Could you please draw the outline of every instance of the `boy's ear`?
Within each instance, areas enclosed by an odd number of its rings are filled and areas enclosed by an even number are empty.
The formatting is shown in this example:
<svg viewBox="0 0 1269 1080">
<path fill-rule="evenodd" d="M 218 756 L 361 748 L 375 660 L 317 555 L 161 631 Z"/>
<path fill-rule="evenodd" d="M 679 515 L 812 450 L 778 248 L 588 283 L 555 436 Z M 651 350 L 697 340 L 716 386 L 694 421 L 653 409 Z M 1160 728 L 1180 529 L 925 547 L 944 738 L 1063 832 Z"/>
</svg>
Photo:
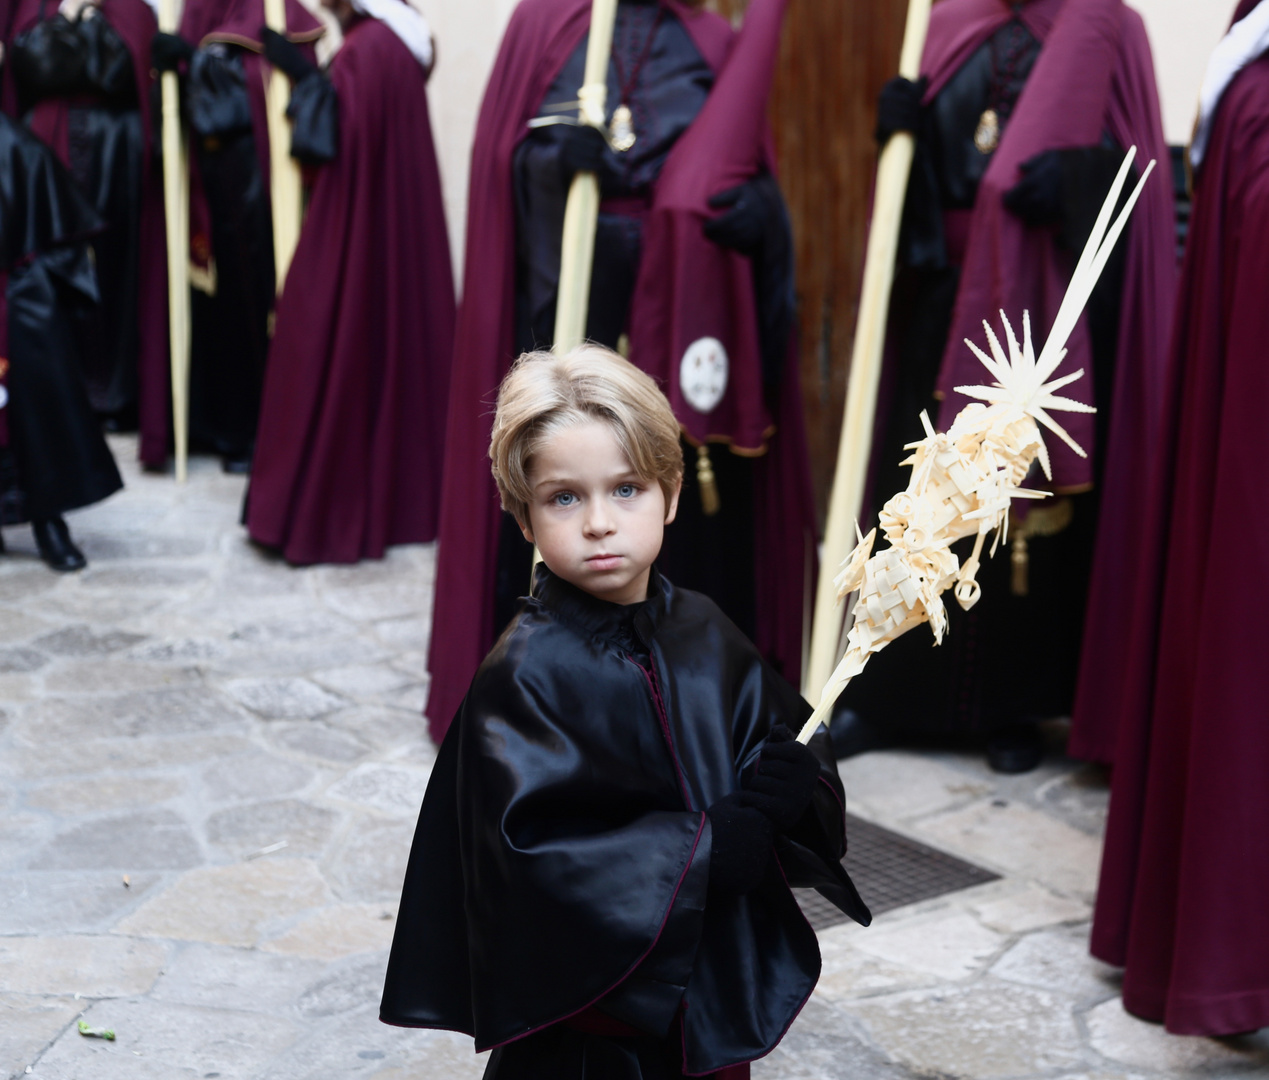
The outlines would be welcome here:
<svg viewBox="0 0 1269 1080">
<path fill-rule="evenodd" d="M 680 477 L 667 507 L 666 515 L 664 524 L 668 525 L 674 521 L 681 492 L 682 486 L 682 478 Z"/>
<path fill-rule="evenodd" d="M 529 543 L 537 544 L 532 533 L 531 523 L 528 518 L 522 519 L 518 516 L 515 516 L 515 520 L 520 528 L 523 535 Z"/>
</svg>

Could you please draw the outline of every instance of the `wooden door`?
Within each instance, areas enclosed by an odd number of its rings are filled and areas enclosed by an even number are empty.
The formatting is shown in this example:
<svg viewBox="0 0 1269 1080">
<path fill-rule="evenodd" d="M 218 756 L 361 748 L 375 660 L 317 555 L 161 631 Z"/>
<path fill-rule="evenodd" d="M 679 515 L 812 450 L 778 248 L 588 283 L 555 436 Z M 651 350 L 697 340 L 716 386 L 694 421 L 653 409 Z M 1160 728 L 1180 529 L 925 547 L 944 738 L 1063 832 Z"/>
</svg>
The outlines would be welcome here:
<svg viewBox="0 0 1269 1080">
<path fill-rule="evenodd" d="M 800 359 L 808 434 L 820 521 L 824 519 L 839 437 L 867 233 L 868 215 L 877 157 L 874 135 L 876 98 L 883 83 L 897 71 L 907 6 L 906 0 L 791 0 L 786 17 L 772 108 L 781 183 L 791 214 L 796 244 Z M 712 0 L 712 7 L 737 20 L 748 0 Z"/>
</svg>

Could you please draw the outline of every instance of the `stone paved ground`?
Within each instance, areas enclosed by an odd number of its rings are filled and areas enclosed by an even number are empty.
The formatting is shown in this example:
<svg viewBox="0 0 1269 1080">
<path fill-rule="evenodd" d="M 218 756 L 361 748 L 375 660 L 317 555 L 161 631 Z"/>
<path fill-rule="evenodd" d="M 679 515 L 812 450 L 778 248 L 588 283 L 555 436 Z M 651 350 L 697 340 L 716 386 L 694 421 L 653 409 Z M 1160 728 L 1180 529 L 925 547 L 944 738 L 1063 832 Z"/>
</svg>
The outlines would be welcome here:
<svg viewBox="0 0 1269 1080">
<path fill-rule="evenodd" d="M 455 1080 L 479 1076 L 483 1066 L 464 1037 L 389 1029 L 376 1022 L 378 994 L 415 812 L 434 756 L 420 722 L 433 550 L 403 547 L 380 564 L 294 570 L 251 549 L 237 524 L 243 483 L 196 459 L 188 487 L 136 472 L 131 440 L 114 440 L 129 486 L 118 496 L 71 519 L 92 564 L 84 574 L 58 578 L 36 560 L 27 529 L 6 530 L 10 554 L 0 561 L 0 1075 L 48 1080 L 335 1080 Z M 843 764 L 853 811 L 1003 873 L 1001 881 L 881 916 L 871 929 L 842 926 L 822 934 L 825 968 L 819 988 L 780 1049 L 754 1068 L 755 1080 L 905 1080 L 912 1077 L 1123 1079 L 1269 1076 L 1269 1034 L 1220 1041 L 1171 1037 L 1121 1011 L 1114 973 L 1086 957 L 1086 938 L 1106 796 L 1101 776 L 1059 759 L 1032 777 L 1001 780 L 968 756 L 880 752 Z M 80 1037 L 78 1018 L 116 1030 L 115 1043 Z"/>
</svg>

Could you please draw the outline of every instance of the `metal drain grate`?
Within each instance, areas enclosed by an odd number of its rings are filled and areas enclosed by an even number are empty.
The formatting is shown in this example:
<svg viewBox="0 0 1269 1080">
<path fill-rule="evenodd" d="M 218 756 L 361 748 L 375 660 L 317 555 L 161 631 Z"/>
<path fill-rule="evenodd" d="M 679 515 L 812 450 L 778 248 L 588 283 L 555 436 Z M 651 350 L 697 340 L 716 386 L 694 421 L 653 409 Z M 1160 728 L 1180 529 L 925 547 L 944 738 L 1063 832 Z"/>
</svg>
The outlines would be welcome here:
<svg viewBox="0 0 1269 1080">
<path fill-rule="evenodd" d="M 863 899 L 875 916 L 906 905 L 998 879 L 999 875 L 852 815 L 847 814 L 848 853 L 844 863 Z M 795 890 L 798 900 L 807 919 L 817 931 L 847 921 L 847 917 L 813 890 Z"/>
</svg>

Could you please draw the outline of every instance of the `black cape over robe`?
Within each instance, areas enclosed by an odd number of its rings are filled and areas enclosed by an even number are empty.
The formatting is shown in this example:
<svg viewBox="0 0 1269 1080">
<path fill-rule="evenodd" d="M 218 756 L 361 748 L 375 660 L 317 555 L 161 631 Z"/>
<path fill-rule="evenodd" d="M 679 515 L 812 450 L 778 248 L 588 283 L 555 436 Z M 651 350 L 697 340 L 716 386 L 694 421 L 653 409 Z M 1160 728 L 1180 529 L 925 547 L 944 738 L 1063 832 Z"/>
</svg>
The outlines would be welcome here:
<svg viewBox="0 0 1269 1080">
<path fill-rule="evenodd" d="M 80 362 L 82 344 L 99 297 L 87 239 L 101 229 L 100 219 L 75 187 L 68 172 L 49 149 L 17 121 L 0 112 L 0 352 L 8 361 L 8 405 L 0 409 L 0 428 L 7 430 L 7 446 L 0 447 L 0 524 L 10 525 L 33 519 L 45 519 L 100 501 L 122 487 L 122 480 L 89 403 Z"/>
<path fill-rule="evenodd" d="M 592 598 L 539 566 L 531 596 L 479 669 L 441 748 L 422 807 L 404 886 L 380 1018 L 396 1025 L 452 1029 L 472 1034 L 481 1050 L 525 1037 L 592 1007 L 648 1031 L 649 999 L 668 996 L 681 1028 L 683 1072 L 696 1075 L 758 1058 L 776 1046 L 814 987 L 821 966 L 816 939 L 789 887 L 813 887 L 865 925 L 871 918 L 840 863 L 845 847 L 842 787 L 822 732 L 812 744 L 822 762 L 821 783 L 809 811 L 789 834 L 780 836 L 763 882 L 746 896 L 707 894 L 711 804 L 738 788 L 742 772 L 754 764 L 773 725 L 781 721 L 796 729 L 811 710 L 706 596 L 675 588 L 655 572 L 629 638 L 621 636 L 627 609 Z"/>
</svg>

